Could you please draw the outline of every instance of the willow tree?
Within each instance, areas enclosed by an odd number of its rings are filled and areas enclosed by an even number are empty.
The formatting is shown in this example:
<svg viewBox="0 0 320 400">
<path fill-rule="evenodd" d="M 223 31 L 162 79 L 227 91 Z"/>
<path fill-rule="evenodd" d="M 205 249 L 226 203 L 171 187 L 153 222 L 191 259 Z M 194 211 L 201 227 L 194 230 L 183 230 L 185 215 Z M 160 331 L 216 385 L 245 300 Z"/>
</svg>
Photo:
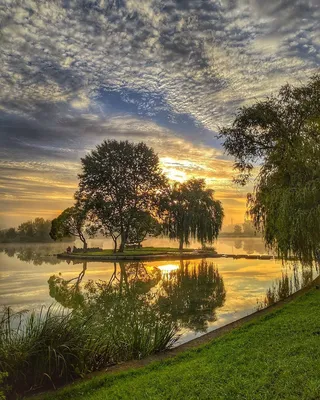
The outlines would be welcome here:
<svg viewBox="0 0 320 400">
<path fill-rule="evenodd" d="M 320 75 L 312 77 L 306 85 L 299 87 L 295 87 L 288 85 L 283 86 L 277 95 L 248 107 L 240 109 L 231 127 L 223 128 L 220 132 L 227 152 L 235 157 L 235 166 L 240 173 L 236 181 L 242 184 L 246 184 L 251 175 L 255 166 L 260 166 L 253 193 L 248 196 L 248 212 L 251 216 L 257 228 L 261 230 L 265 241 L 268 246 L 277 250 L 280 257 L 285 260 L 292 256 L 299 258 L 303 262 L 309 263 L 319 256 L 320 240 Z"/>
<path fill-rule="evenodd" d="M 191 239 L 195 239 L 199 241 L 204 245 L 207 243 L 211 243 L 217 238 L 222 226 L 224 214 L 222 205 L 220 201 L 214 199 L 214 190 L 206 188 L 205 179 L 192 179 L 182 183 L 175 183 L 167 195 L 162 201 L 162 209 L 164 217 L 164 231 L 168 234 L 170 238 L 179 240 L 179 250 L 183 249 L 184 244 L 188 245 Z"/>
</svg>

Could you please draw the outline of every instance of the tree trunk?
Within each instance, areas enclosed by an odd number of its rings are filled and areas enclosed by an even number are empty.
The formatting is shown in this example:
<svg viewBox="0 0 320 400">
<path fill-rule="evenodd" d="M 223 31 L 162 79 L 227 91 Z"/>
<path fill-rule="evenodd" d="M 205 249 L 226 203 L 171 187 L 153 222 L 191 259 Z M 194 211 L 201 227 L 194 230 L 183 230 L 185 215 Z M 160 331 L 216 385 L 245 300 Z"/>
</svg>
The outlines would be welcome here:
<svg viewBox="0 0 320 400">
<path fill-rule="evenodd" d="M 124 252 L 125 247 L 127 239 L 127 236 L 126 232 L 123 232 L 121 235 L 121 242 L 119 247 L 119 251 L 120 253 Z"/>
<path fill-rule="evenodd" d="M 83 241 L 83 246 L 84 252 L 86 252 L 88 247 L 86 240 Z"/>
<path fill-rule="evenodd" d="M 114 244 L 114 253 L 118 252 L 117 251 L 117 238 L 113 238 Z"/>
<path fill-rule="evenodd" d="M 180 238 L 179 246 L 179 250 L 182 251 L 183 249 L 184 242 L 183 238 Z"/>
</svg>

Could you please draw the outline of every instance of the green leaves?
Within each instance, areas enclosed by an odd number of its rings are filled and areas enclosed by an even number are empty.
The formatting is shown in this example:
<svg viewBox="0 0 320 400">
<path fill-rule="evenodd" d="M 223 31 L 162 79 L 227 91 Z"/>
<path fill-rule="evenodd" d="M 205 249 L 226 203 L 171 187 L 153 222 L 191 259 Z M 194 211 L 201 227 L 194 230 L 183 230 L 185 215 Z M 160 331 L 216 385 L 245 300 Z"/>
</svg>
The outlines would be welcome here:
<svg viewBox="0 0 320 400">
<path fill-rule="evenodd" d="M 248 211 L 258 229 L 262 230 L 266 244 L 277 251 L 281 258 L 286 259 L 292 256 L 298 257 L 302 262 L 310 263 L 319 256 L 320 242 L 320 85 L 320 75 L 313 77 L 306 86 L 296 87 L 288 85 L 283 86 L 278 95 L 240 110 L 231 128 L 223 128 L 220 132 L 220 137 L 224 138 L 224 145 L 228 153 L 235 157 L 235 166 L 239 173 L 238 182 L 243 184 L 247 182 L 251 174 L 253 165 L 257 163 L 262 163 L 256 182 L 253 194 L 248 196 Z"/>
</svg>

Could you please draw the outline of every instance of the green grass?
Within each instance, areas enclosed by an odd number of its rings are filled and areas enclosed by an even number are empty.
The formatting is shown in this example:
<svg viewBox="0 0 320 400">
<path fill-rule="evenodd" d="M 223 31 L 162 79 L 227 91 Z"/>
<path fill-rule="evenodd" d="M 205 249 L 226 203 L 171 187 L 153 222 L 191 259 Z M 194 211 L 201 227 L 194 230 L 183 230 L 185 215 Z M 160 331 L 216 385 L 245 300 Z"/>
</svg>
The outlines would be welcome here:
<svg viewBox="0 0 320 400">
<path fill-rule="evenodd" d="M 101 251 L 81 253 L 79 253 L 80 255 L 93 256 L 101 256 L 122 255 L 150 255 L 166 253 L 179 252 L 179 248 L 159 247 L 143 247 L 139 249 L 132 249 L 123 251 L 125 252 L 119 253 L 120 252 L 114 253 L 112 249 L 108 249 Z M 191 252 L 194 250 L 192 249 L 185 249 L 182 251 L 187 252 Z"/>
<path fill-rule="evenodd" d="M 47 400 L 85 399 L 90 400 L 118 399 L 169 400 L 203 399 L 226 400 L 286 400 L 315 400 L 320 398 L 320 290 L 313 289 L 286 306 L 241 327 L 200 348 L 186 352 L 172 359 L 151 364 L 147 367 L 116 374 L 106 374 L 75 384 L 57 392 L 39 398 Z"/>
</svg>

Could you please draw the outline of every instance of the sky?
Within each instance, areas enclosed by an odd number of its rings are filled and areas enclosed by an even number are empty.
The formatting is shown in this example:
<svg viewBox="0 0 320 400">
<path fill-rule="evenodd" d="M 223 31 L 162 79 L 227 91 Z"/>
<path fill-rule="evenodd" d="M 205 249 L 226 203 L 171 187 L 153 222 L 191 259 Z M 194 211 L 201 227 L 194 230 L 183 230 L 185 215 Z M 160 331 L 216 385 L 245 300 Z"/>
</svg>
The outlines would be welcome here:
<svg viewBox="0 0 320 400">
<path fill-rule="evenodd" d="M 217 135 L 219 127 L 231 124 L 239 107 L 247 106 L 277 91 L 284 83 L 301 84 L 320 69 L 320 0 L 86 0 L 0 0 L 0 228 L 15 226 L 23 221 L 40 216 L 50 219 L 72 204 L 82 157 L 105 139 L 144 141 L 158 153 L 163 170 L 171 179 L 182 180 L 192 177 L 203 177 L 224 205 L 227 223 L 243 222 L 245 211 L 246 195 L 252 188 L 252 183 L 242 189 L 233 183 L 233 159 L 226 155 Z"/>
</svg>

